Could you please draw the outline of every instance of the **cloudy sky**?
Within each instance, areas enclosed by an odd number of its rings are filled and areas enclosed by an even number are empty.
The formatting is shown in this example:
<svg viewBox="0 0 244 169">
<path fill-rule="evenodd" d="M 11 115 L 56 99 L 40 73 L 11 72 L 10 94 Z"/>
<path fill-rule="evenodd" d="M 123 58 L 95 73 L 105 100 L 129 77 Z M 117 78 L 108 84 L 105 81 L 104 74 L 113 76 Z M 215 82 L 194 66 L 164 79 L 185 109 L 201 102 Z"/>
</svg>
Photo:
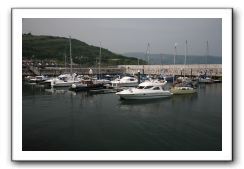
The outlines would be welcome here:
<svg viewBox="0 0 244 169">
<path fill-rule="evenodd" d="M 23 33 L 31 33 L 34 35 L 49 35 L 67 37 L 70 35 L 71 37 L 85 42 L 91 45 L 99 46 L 99 41 L 102 41 L 102 47 L 106 48 L 116 53 L 120 53 L 121 54 L 129 52 L 145 52 L 147 48 L 147 44 L 150 43 L 150 53 L 157 53 L 174 54 L 174 46 L 177 42 L 177 54 L 184 54 L 186 39 L 188 42 L 188 55 L 206 55 L 206 41 L 209 41 L 209 55 L 220 56 L 222 55 L 222 20 L 217 18 L 181 19 L 171 19 L 161 18 L 157 19 L 153 18 L 145 19 L 142 18 L 138 19 L 93 19 L 89 18 L 85 19 L 58 19 L 54 18 L 46 19 L 37 18 L 31 19 L 27 18 L 23 20 Z"/>
</svg>

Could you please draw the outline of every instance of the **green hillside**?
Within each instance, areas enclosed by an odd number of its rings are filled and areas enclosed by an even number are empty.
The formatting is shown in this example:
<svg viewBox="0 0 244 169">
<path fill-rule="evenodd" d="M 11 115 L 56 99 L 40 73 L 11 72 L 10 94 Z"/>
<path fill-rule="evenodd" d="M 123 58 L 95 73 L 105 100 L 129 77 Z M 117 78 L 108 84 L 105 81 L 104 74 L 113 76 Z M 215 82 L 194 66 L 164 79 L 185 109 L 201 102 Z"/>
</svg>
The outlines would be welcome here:
<svg viewBox="0 0 244 169">
<path fill-rule="evenodd" d="M 60 63 L 64 63 L 64 59 L 65 53 L 67 56 L 67 61 L 69 61 L 69 39 L 64 37 L 44 36 L 43 35 L 39 36 L 34 35 L 30 34 L 22 34 L 22 55 L 24 59 L 32 59 L 45 60 L 50 59 L 55 60 Z M 89 45 L 81 41 L 75 39 L 71 39 L 72 49 L 72 54 L 73 62 L 79 64 L 90 66 L 96 66 L 99 61 L 99 52 L 100 48 L 95 46 Z M 137 64 L 138 62 L 137 58 L 123 56 L 123 55 L 116 54 L 112 52 L 107 49 L 102 48 L 102 53 L 101 66 L 112 66 L 122 64 Z M 146 62 L 140 59 L 140 65 Z"/>
</svg>

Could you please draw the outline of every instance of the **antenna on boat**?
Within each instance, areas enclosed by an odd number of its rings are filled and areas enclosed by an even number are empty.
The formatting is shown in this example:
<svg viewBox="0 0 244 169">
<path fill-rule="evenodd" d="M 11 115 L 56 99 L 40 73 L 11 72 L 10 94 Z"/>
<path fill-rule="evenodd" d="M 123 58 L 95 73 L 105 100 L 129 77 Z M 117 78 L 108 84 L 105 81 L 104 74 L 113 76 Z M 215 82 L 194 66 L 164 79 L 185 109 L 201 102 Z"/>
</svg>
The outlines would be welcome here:
<svg viewBox="0 0 244 169">
<path fill-rule="evenodd" d="M 70 65 L 71 63 L 70 68 L 70 72 L 72 76 L 72 62 L 73 64 L 72 57 L 72 52 L 71 47 L 72 49 L 71 42 L 71 36 L 69 36 L 70 50 Z"/>
</svg>

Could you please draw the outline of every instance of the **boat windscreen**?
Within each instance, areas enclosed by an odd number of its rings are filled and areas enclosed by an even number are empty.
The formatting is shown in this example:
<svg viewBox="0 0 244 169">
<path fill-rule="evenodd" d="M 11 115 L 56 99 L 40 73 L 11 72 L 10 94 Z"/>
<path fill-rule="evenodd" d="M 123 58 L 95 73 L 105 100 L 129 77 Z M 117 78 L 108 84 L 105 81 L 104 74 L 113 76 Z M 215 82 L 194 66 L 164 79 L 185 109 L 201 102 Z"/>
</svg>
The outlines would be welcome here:
<svg viewBox="0 0 244 169">
<path fill-rule="evenodd" d="M 154 86 L 147 86 L 143 89 L 149 89 L 153 87 Z"/>
<path fill-rule="evenodd" d="M 160 88 L 158 87 L 154 87 L 153 90 L 160 90 Z"/>
</svg>

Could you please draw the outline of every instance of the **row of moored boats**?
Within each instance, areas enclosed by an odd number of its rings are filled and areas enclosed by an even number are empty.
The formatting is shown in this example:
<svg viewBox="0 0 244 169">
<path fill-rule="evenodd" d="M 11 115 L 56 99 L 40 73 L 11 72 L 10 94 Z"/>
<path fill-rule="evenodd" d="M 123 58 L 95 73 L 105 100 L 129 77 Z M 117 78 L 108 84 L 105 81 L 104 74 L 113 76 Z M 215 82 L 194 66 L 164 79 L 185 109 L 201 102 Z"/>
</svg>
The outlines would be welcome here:
<svg viewBox="0 0 244 169">
<path fill-rule="evenodd" d="M 54 78 L 49 78 L 45 76 L 27 77 L 25 79 L 31 83 L 37 83 L 52 87 L 69 87 L 70 90 L 77 92 L 82 91 L 105 92 L 109 93 L 113 91 L 114 92 L 123 99 L 152 99 L 169 97 L 173 95 L 182 94 L 193 94 L 198 92 L 196 87 L 200 79 L 200 77 L 198 81 L 194 81 L 187 77 L 180 77 L 175 80 L 170 88 L 166 89 L 167 80 L 163 79 L 150 79 L 146 80 L 141 83 L 139 83 L 137 78 L 129 76 L 125 76 L 121 78 L 117 78 L 113 80 L 109 80 L 109 74 L 108 78 L 104 79 L 90 78 L 92 77 L 73 74 L 63 74 L 59 76 Z M 210 78 L 205 78 L 205 82 L 208 83 Z"/>
</svg>

